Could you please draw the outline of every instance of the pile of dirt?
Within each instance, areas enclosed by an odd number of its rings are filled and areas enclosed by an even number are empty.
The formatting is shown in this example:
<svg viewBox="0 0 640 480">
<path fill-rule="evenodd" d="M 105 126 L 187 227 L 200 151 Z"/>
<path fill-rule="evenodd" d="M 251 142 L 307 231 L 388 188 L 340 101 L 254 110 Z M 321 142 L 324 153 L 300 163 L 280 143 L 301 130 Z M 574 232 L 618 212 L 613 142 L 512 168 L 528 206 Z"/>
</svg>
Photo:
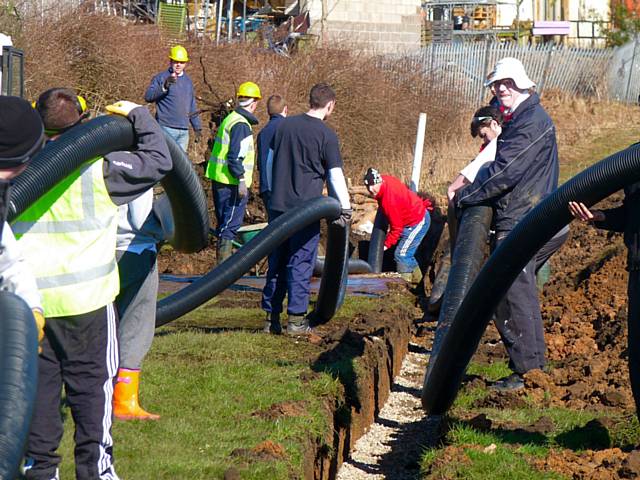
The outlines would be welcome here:
<svg viewBox="0 0 640 480">
<path fill-rule="evenodd" d="M 538 470 L 555 472 L 570 478 L 595 478 L 605 480 L 612 480 L 632 478 L 637 478 L 640 474 L 640 452 L 634 451 L 628 454 L 617 448 L 597 450 L 588 450 L 579 454 L 571 450 L 567 449 L 553 451 L 550 455 L 543 459 L 531 458 L 530 463 Z"/>
</svg>

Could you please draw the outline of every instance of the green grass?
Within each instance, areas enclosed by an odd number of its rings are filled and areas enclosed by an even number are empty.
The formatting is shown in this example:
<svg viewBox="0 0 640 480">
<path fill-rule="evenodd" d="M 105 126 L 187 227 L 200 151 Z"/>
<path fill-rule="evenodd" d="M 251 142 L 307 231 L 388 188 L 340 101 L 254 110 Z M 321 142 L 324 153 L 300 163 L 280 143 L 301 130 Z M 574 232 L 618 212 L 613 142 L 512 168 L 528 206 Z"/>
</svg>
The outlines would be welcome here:
<svg viewBox="0 0 640 480">
<path fill-rule="evenodd" d="M 263 315 L 261 309 L 243 307 L 259 300 L 259 294 L 223 295 L 175 322 L 158 330 L 151 350 L 145 359 L 141 385 L 142 407 L 163 417 L 157 422 L 115 422 L 113 432 L 116 469 L 121 478 L 141 480 L 187 479 L 202 480 L 222 479 L 226 470 L 234 467 L 243 479 L 280 479 L 303 478 L 305 454 L 313 442 L 331 453 L 334 424 L 327 408 L 342 404 L 354 391 L 360 366 L 357 352 L 345 351 L 346 356 L 336 356 L 323 363 L 316 360 L 326 348 L 285 336 L 266 335 L 256 331 L 262 327 Z M 65 432 L 59 453 L 63 456 L 60 478 L 73 478 L 73 425 L 69 409 L 64 407 Z M 379 299 L 348 297 L 333 323 L 346 322 L 355 315 L 380 310 Z M 250 450 L 267 440 L 284 448 L 284 457 L 259 458 Z M 271 405 L 294 401 L 301 414 L 271 417 L 255 413 L 268 411 Z M 392 295 L 386 300 L 391 308 L 411 303 L 400 296 Z M 345 421 L 350 409 L 344 409 Z"/>
<path fill-rule="evenodd" d="M 145 364 L 142 386 L 143 407 L 163 416 L 159 422 L 115 422 L 113 432 L 117 470 L 121 478 L 142 479 L 221 479 L 228 467 L 236 467 L 246 479 L 289 478 L 293 475 L 302 476 L 304 450 L 309 440 L 321 443 L 333 430 L 324 408 L 324 399 L 334 400 L 340 396 L 341 385 L 328 374 L 316 374 L 306 381 L 300 380 L 300 373 L 309 369 L 308 364 L 297 359 L 293 341 L 287 338 L 240 332 L 219 333 L 214 335 L 196 332 L 180 332 L 157 337 Z M 284 447 L 285 457 L 262 460 L 231 453 L 237 449 L 251 449 L 266 439 Z M 268 410 L 271 404 L 286 402 L 299 402 L 304 406 L 302 415 L 267 418 L 256 416 L 255 412 Z M 63 478 L 72 478 L 71 420 L 67 417 L 62 453 L 65 458 L 61 472 Z"/>
<path fill-rule="evenodd" d="M 609 131 L 605 134 L 593 138 L 590 142 L 572 146 L 570 152 L 566 152 L 560 156 L 560 184 L 565 182 L 583 170 L 603 159 L 625 148 L 638 141 L 638 131 L 637 126 L 632 124 L 613 130 Z"/>
<path fill-rule="evenodd" d="M 515 480 L 530 479 L 535 480 L 562 479 L 563 477 L 555 473 L 541 472 L 532 468 L 525 459 L 525 455 L 532 455 L 531 450 L 520 449 L 514 450 L 495 442 L 482 446 L 487 448 L 492 443 L 496 445 L 495 450 L 485 452 L 484 448 L 480 449 L 461 446 L 462 451 L 461 458 L 451 462 L 439 461 L 439 451 L 430 449 L 423 458 L 421 465 L 424 479 L 450 479 L 483 480 L 489 479 L 496 480 Z M 487 440 L 473 436 L 464 437 L 471 440 Z"/>
<path fill-rule="evenodd" d="M 477 375 L 488 381 L 495 381 L 513 373 L 506 361 L 498 361 L 490 364 L 481 364 L 474 362 L 470 363 L 466 373 L 469 375 Z"/>
<path fill-rule="evenodd" d="M 573 410 L 559 407 L 541 408 L 525 397 L 526 406 L 522 408 L 473 408 L 474 403 L 490 394 L 485 387 L 464 386 L 459 394 L 451 411 L 448 432 L 443 440 L 445 445 L 457 447 L 459 458 L 444 457 L 445 453 L 442 448 L 432 448 L 425 451 L 421 458 L 422 478 L 499 479 L 541 479 L 564 478 L 559 475 L 534 470 L 527 460 L 546 457 L 552 450 L 570 449 L 578 453 L 590 449 L 599 449 L 617 447 L 629 450 L 640 442 L 640 425 L 636 417 L 611 414 L 603 420 L 606 426 L 595 420 L 602 419 L 605 414 L 597 411 Z M 496 380 L 509 372 L 505 361 L 491 364 L 471 363 L 466 373 L 476 375 L 486 380 Z M 491 422 L 490 428 L 480 430 L 460 418 L 471 418 L 483 413 Z M 553 425 L 552 431 L 545 433 L 530 431 L 527 428 L 543 417 L 549 418 Z M 485 452 L 485 448 L 494 445 L 496 450 Z"/>
</svg>

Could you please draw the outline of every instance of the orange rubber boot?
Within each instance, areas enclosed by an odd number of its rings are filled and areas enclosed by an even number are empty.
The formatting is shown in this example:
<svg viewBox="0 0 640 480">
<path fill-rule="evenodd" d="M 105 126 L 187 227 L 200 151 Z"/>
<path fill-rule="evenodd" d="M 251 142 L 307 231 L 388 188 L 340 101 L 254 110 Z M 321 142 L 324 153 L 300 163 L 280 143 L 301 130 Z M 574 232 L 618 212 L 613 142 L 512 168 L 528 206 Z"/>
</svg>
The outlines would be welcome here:
<svg viewBox="0 0 640 480">
<path fill-rule="evenodd" d="M 114 388 L 113 403 L 114 416 L 120 420 L 157 420 L 161 416 L 150 413 L 140 407 L 138 397 L 140 370 L 122 369 L 118 370 L 117 381 Z"/>
</svg>

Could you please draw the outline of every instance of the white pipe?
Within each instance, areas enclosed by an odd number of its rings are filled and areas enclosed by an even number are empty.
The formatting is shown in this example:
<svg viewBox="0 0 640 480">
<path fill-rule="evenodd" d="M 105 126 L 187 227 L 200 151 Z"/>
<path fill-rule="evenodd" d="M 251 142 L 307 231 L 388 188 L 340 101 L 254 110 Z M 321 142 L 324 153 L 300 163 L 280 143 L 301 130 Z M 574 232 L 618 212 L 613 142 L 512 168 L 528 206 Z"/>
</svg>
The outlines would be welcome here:
<svg viewBox="0 0 640 480">
<path fill-rule="evenodd" d="M 233 24 L 234 20 L 233 15 L 233 8 L 234 0 L 229 0 L 228 11 L 228 41 L 231 42 L 233 38 Z"/>
<path fill-rule="evenodd" d="M 416 143 L 415 147 L 411 180 L 411 190 L 417 192 L 419 188 L 422 161 L 427 117 L 426 118 L 426 113 L 420 113 L 417 131 Z"/>
<path fill-rule="evenodd" d="M 223 6 L 223 0 L 217 0 L 216 6 L 217 8 L 217 12 L 216 33 L 216 45 L 218 45 L 220 41 L 221 29 L 222 12 Z"/>
</svg>

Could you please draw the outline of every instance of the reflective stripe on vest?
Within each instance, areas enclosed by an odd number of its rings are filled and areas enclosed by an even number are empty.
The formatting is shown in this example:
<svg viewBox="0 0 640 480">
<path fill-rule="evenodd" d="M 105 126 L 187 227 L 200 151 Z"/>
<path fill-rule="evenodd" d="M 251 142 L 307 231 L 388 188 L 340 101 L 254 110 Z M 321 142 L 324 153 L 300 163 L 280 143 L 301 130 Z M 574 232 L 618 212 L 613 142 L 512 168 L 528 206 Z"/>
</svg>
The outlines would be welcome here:
<svg viewBox="0 0 640 480">
<path fill-rule="evenodd" d="M 58 184 L 16 219 L 12 226 L 22 252 L 35 276 L 42 299 L 45 317 L 59 317 L 77 315 L 93 311 L 113 302 L 119 290 L 119 281 L 115 253 L 117 221 L 117 207 L 110 198 L 104 181 L 102 157 L 86 163 Z"/>
<path fill-rule="evenodd" d="M 229 169 L 227 161 L 227 157 L 230 141 L 230 134 L 232 127 L 239 123 L 246 123 L 251 130 L 251 125 L 246 118 L 234 111 L 225 118 L 218 129 L 214 144 L 205 174 L 206 177 L 217 182 L 226 184 L 235 185 L 239 183 L 238 179 L 232 175 Z M 242 163 L 245 171 L 244 177 L 247 187 L 251 187 L 255 158 L 255 154 L 253 138 L 251 134 L 242 140 L 240 149 L 239 158 L 244 157 Z"/>
</svg>

